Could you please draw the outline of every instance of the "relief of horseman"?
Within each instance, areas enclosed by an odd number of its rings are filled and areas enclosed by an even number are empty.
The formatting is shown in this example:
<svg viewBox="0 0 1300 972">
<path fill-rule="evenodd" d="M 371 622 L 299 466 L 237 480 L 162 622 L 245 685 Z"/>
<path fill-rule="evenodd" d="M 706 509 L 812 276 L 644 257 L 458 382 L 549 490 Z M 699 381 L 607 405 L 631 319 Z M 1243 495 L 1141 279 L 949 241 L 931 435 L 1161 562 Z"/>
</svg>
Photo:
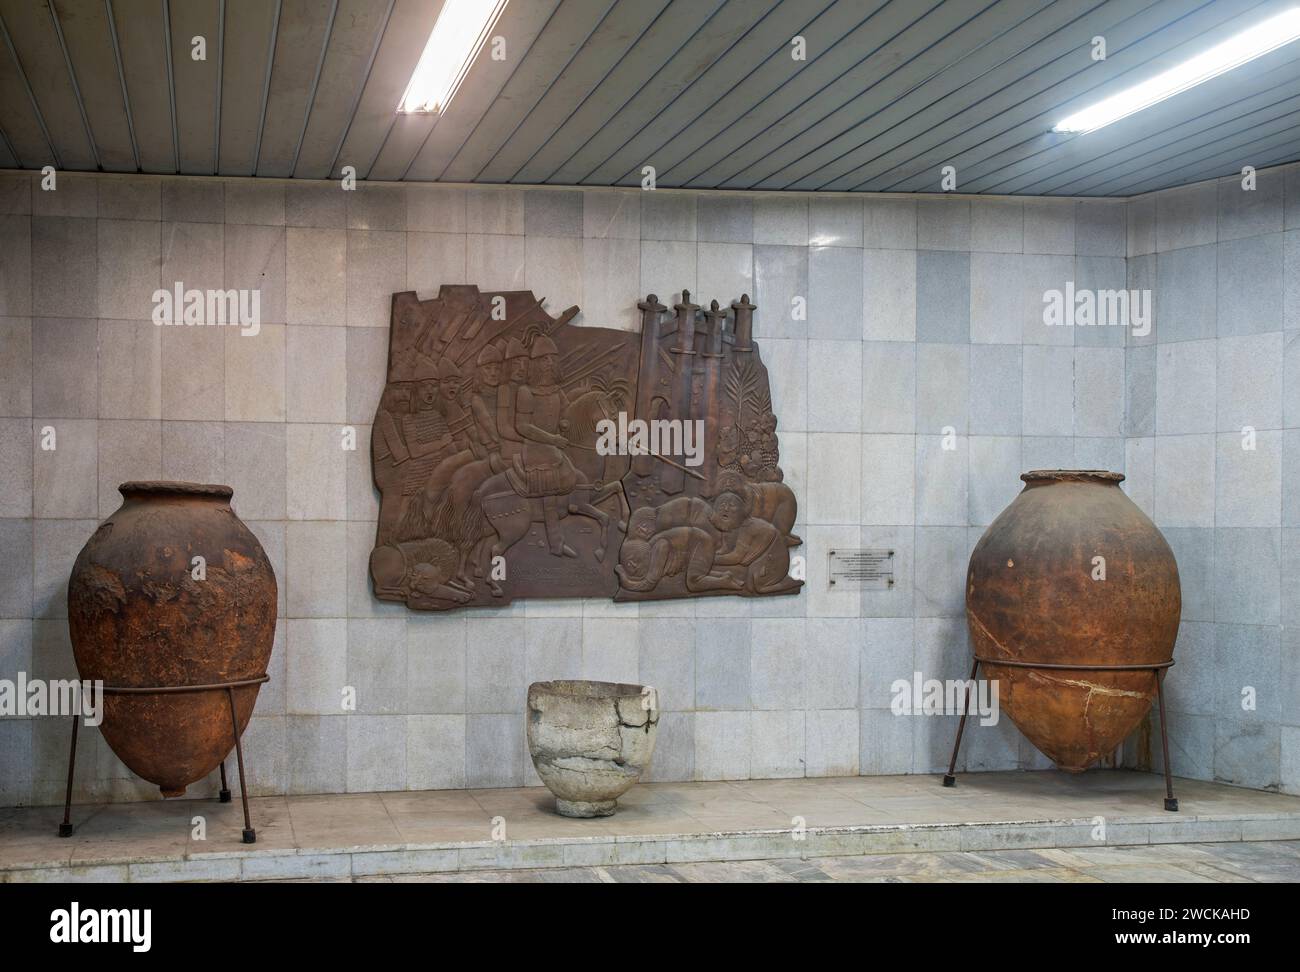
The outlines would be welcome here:
<svg viewBox="0 0 1300 972">
<path fill-rule="evenodd" d="M 578 483 L 578 473 L 566 452 L 569 442 L 562 432 L 569 424 L 562 416 L 569 401 L 559 384 L 558 349 L 550 338 L 539 335 L 531 348 L 527 384 L 520 387 L 516 397 L 515 426 L 523 441 L 521 452 L 505 472 L 511 486 L 520 497 L 541 498 L 546 536 L 551 553 L 556 556 L 576 557 L 578 553 L 565 543 L 559 524 L 559 498 L 571 492 Z"/>
<path fill-rule="evenodd" d="M 615 450 L 602 451 L 597 445 L 602 437 L 601 428 L 604 422 L 617 422 L 619 413 L 627 408 L 630 394 L 627 384 L 619 380 L 609 381 L 600 376 L 592 376 L 588 390 L 570 399 L 562 417 L 569 423 L 562 431 L 571 449 L 579 451 L 569 453 L 578 468 L 580 480 L 588 480 L 598 487 L 621 479 L 629 466 L 629 459 Z"/>
<path fill-rule="evenodd" d="M 515 420 L 515 410 L 518 391 L 527 381 L 529 368 L 529 352 L 519 339 L 512 337 L 507 342 L 502 380 L 497 389 L 496 428 L 502 457 L 508 464 L 522 449 L 522 440 L 517 430 Z"/>
<path fill-rule="evenodd" d="M 463 535 L 481 537 L 474 559 L 474 576 L 486 576 L 486 559 L 501 556 L 524 537 L 534 523 L 542 523 L 549 552 L 558 558 L 580 556 L 565 540 L 560 521 L 571 514 L 594 520 L 602 533 L 594 552 L 597 561 L 603 561 L 609 541 L 609 526 L 617 521 L 620 530 L 626 529 L 627 505 L 619 478 L 597 486 L 585 480 L 568 453 L 569 448 L 595 449 L 594 423 L 580 418 L 574 426 L 574 408 L 584 416 L 600 393 L 590 392 L 571 402 L 561 386 L 558 348 L 550 338 L 542 335 L 534 339 L 529 355 L 528 382 L 519 386 L 511 412 L 519 446 L 503 473 L 491 477 L 478 490 L 468 510 Z M 618 498 L 620 510 L 616 518 L 595 505 L 613 496 Z M 488 575 L 488 584 L 494 595 L 501 596 L 501 590 Z M 497 415 L 498 428 L 503 424 L 500 408 Z M 506 452 L 506 441 L 502 439 L 502 459 Z"/>
<path fill-rule="evenodd" d="M 477 356 L 475 386 L 470 405 L 474 421 L 477 444 L 476 453 L 480 459 L 488 459 L 493 473 L 504 472 L 505 463 L 501 455 L 501 441 L 497 425 L 498 397 L 503 378 L 504 358 L 502 351 L 494 345 L 487 345 Z"/>
</svg>

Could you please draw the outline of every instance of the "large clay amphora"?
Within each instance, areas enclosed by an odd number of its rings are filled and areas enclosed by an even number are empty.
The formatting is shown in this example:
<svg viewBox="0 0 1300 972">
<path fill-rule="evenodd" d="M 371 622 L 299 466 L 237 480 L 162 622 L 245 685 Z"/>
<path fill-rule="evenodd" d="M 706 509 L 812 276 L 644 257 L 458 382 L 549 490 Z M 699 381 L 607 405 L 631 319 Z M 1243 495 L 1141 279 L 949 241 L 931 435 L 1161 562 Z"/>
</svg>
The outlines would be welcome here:
<svg viewBox="0 0 1300 972">
<path fill-rule="evenodd" d="M 209 685 L 256 678 L 266 673 L 275 633 L 277 589 L 274 573 L 261 544 L 230 508 L 231 487 L 173 482 L 127 482 L 118 488 L 124 498 L 121 507 L 102 523 L 79 554 L 70 576 L 68 598 L 70 634 L 78 670 L 83 679 L 102 680 L 106 687 L 167 687 Z M 159 786 L 164 796 L 179 796 L 188 785 L 207 776 L 231 751 L 235 743 L 228 692 L 218 691 L 105 695 L 101 735 L 126 766 L 141 777 Z M 254 684 L 233 689 L 238 728 L 242 732 L 252 714 L 259 687 Z"/>
<path fill-rule="evenodd" d="M 969 563 L 966 602 L 972 648 L 978 658 L 1064 665 L 1152 665 L 1171 660 L 1182 609 L 1179 576 L 1173 552 L 1157 528 L 1119 487 L 1123 474 L 1093 470 L 1039 470 L 1021 475 L 1026 487 L 989 527 L 974 549 Z M 1026 737 L 1064 771 L 1079 772 L 1114 750 L 1146 715 L 1156 694 L 1153 670 L 1106 671 L 1083 668 L 1025 668 L 994 663 L 980 665 L 983 677 L 998 680 L 999 705 Z"/>
</svg>

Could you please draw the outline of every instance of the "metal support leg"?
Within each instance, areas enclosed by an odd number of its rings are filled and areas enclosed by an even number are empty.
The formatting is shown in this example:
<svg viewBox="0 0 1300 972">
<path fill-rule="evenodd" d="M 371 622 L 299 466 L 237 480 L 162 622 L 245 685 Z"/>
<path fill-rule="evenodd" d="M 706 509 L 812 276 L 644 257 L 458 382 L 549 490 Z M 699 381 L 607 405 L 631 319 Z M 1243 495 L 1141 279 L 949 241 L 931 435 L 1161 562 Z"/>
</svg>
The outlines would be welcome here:
<svg viewBox="0 0 1300 972">
<path fill-rule="evenodd" d="M 241 740 L 239 730 L 233 688 L 227 687 L 228 700 L 232 719 L 232 729 L 237 759 L 244 819 L 243 843 L 250 844 L 256 842 L 256 834 L 251 825 Z"/>
<path fill-rule="evenodd" d="M 952 788 L 955 784 L 955 768 L 968 713 L 970 708 L 974 686 L 979 667 L 979 660 L 975 659 L 966 691 L 966 696 L 950 761 L 948 772 L 943 778 L 942 786 Z"/>
<path fill-rule="evenodd" d="M 70 819 L 70 815 L 77 743 L 80 718 L 79 714 L 74 714 L 72 721 L 72 730 L 65 799 L 65 812 L 63 820 L 59 827 L 58 836 L 62 838 L 71 837 L 73 833 L 73 826 Z"/>
<path fill-rule="evenodd" d="M 219 793 L 219 801 L 222 803 L 230 803 L 232 799 L 231 792 L 228 786 L 225 763 L 224 759 L 220 765 L 220 773 L 221 787 Z"/>
<path fill-rule="evenodd" d="M 1166 796 L 1164 800 L 1164 810 L 1178 812 L 1178 802 L 1173 793 L 1167 729 L 1166 712 L 1163 688 L 1165 669 L 1157 669 L 1155 673 L 1156 677 L 1164 771 L 1166 786 Z"/>
</svg>

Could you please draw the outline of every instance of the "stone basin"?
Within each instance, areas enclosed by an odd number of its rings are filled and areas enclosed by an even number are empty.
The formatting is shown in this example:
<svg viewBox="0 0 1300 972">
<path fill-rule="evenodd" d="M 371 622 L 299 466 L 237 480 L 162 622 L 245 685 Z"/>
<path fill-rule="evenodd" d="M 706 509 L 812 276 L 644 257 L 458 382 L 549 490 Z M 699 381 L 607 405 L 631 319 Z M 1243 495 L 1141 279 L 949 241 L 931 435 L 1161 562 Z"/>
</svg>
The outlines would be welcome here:
<svg viewBox="0 0 1300 972">
<path fill-rule="evenodd" d="M 659 714 L 656 691 L 648 686 L 585 680 L 561 680 L 533 683 L 528 690 L 527 736 L 531 757 L 541 779 L 556 797 L 556 812 L 573 818 L 613 815 L 618 798 L 638 780 L 652 757 Z"/>
</svg>

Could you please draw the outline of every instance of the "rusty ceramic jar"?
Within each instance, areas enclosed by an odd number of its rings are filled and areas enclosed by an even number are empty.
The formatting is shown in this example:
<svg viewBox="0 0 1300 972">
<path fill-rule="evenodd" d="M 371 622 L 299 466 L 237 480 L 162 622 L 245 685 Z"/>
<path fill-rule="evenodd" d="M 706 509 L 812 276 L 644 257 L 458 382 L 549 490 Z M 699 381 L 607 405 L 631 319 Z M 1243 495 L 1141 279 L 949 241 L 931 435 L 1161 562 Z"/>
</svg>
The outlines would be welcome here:
<svg viewBox="0 0 1300 972">
<path fill-rule="evenodd" d="M 966 602 L 971 644 L 985 678 L 997 679 L 1000 706 L 1027 738 L 1063 770 L 1077 773 L 1111 752 L 1139 725 L 1155 698 L 1156 684 L 1152 670 L 1111 671 L 1014 667 L 996 664 L 997 659 L 1058 665 L 1154 665 L 1171 660 L 1179 624 L 1181 600 L 1178 571 L 1173 553 L 1154 523 L 1120 490 L 1123 474 L 1091 470 L 1039 470 L 1021 475 L 1026 487 L 989 527 L 974 549 L 969 563 Z"/>
<path fill-rule="evenodd" d="M 82 679 L 102 679 L 106 687 L 156 687 L 206 685 L 257 678 L 266 673 L 275 633 L 277 590 L 275 575 L 261 544 L 230 508 L 231 487 L 172 482 L 130 482 L 118 487 L 124 498 L 122 506 L 101 524 L 77 557 L 68 585 L 69 628 L 78 670 Z M 225 690 L 160 694 L 105 694 L 101 735 L 129 770 L 159 786 L 164 796 L 178 796 L 217 767 L 234 747 L 229 696 Z M 260 685 L 254 684 L 233 688 L 239 733 L 243 732 L 252 713 Z"/>
</svg>

